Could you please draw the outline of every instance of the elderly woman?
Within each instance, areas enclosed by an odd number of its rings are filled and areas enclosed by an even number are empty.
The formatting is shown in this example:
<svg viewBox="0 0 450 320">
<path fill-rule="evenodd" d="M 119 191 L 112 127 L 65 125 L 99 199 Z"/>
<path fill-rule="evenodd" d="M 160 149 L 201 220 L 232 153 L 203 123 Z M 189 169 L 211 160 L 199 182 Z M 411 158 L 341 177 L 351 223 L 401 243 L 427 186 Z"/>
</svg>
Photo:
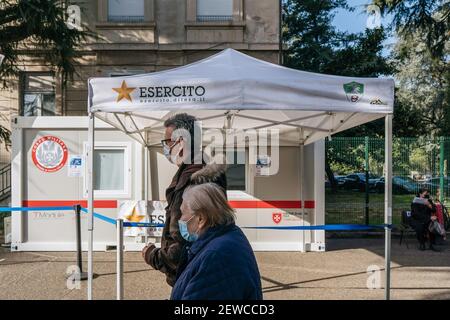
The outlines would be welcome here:
<svg viewBox="0 0 450 320">
<path fill-rule="evenodd" d="M 179 229 L 181 234 L 188 242 L 184 251 L 184 256 L 178 270 L 176 283 L 172 289 L 171 300 L 201 300 L 205 299 L 220 300 L 224 299 L 237 300 L 262 300 L 262 293 L 260 276 L 256 260 L 250 244 L 240 228 L 235 225 L 235 216 L 234 211 L 229 205 L 222 189 L 212 182 L 189 187 L 184 193 L 181 208 L 182 215 L 179 221 Z"/>
</svg>

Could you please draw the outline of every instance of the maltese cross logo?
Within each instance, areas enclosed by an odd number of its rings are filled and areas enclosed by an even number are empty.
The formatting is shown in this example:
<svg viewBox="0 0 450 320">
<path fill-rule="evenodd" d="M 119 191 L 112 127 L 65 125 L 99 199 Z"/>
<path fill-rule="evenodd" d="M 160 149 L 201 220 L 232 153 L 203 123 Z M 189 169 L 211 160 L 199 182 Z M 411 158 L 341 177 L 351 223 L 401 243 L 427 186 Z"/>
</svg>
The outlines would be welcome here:
<svg viewBox="0 0 450 320">
<path fill-rule="evenodd" d="M 279 224 L 281 222 L 282 218 L 282 213 L 276 212 L 278 213 L 272 213 L 272 219 L 275 224 Z"/>
</svg>

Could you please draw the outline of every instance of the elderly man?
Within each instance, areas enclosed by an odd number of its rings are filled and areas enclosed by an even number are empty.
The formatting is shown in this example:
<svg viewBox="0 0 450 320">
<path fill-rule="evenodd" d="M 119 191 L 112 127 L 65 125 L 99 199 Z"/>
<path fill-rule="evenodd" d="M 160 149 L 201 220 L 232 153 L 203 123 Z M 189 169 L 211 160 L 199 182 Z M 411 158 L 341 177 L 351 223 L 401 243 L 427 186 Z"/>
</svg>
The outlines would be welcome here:
<svg viewBox="0 0 450 320">
<path fill-rule="evenodd" d="M 169 161 L 178 166 L 178 170 L 174 176 L 171 183 L 166 190 L 166 200 L 169 202 L 166 208 L 166 219 L 161 241 L 161 248 L 156 248 L 154 244 L 149 244 L 142 250 L 142 255 L 147 264 L 151 265 L 154 269 L 159 270 L 165 274 L 167 283 L 171 286 L 175 285 L 177 271 L 186 241 L 181 235 L 179 230 L 178 221 L 182 215 L 180 210 L 183 192 L 189 185 L 200 184 L 206 182 L 213 182 L 219 185 L 226 194 L 226 187 L 225 166 L 210 164 L 212 165 L 205 165 L 200 151 L 201 147 L 201 143 L 193 141 L 194 133 L 197 122 L 196 118 L 183 112 L 168 119 L 164 122 L 165 132 L 165 137 L 162 141 L 164 154 Z"/>
</svg>

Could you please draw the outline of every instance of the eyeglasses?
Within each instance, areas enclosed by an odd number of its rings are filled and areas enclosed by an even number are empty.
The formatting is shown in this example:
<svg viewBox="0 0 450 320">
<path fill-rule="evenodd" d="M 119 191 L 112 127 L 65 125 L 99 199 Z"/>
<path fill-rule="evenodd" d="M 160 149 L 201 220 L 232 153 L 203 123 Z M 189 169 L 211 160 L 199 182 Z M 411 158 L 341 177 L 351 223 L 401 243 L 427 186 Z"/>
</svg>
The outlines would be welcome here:
<svg viewBox="0 0 450 320">
<path fill-rule="evenodd" d="M 187 224 L 188 223 L 195 217 L 195 214 L 191 213 L 192 216 L 187 220 L 181 220 L 183 221 Z"/>
<path fill-rule="evenodd" d="M 169 138 L 170 139 L 165 139 L 161 140 L 161 144 L 164 148 L 166 145 L 170 147 L 174 144 L 173 143 L 178 142 L 176 141 L 175 141 Z"/>
<path fill-rule="evenodd" d="M 170 141 L 173 141 L 170 139 L 165 139 L 161 140 L 161 145 L 164 147 L 169 144 Z"/>
</svg>

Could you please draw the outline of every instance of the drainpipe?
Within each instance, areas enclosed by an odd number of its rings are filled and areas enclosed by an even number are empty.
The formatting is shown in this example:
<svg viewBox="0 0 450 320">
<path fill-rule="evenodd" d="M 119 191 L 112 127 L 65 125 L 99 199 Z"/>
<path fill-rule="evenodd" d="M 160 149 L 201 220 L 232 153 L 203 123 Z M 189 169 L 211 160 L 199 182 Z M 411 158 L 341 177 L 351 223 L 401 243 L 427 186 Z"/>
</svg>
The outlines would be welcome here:
<svg viewBox="0 0 450 320">
<path fill-rule="evenodd" d="M 283 48 L 282 29 L 282 23 L 283 19 L 282 14 L 282 4 L 283 0 L 279 0 L 279 65 L 283 65 Z"/>
</svg>

